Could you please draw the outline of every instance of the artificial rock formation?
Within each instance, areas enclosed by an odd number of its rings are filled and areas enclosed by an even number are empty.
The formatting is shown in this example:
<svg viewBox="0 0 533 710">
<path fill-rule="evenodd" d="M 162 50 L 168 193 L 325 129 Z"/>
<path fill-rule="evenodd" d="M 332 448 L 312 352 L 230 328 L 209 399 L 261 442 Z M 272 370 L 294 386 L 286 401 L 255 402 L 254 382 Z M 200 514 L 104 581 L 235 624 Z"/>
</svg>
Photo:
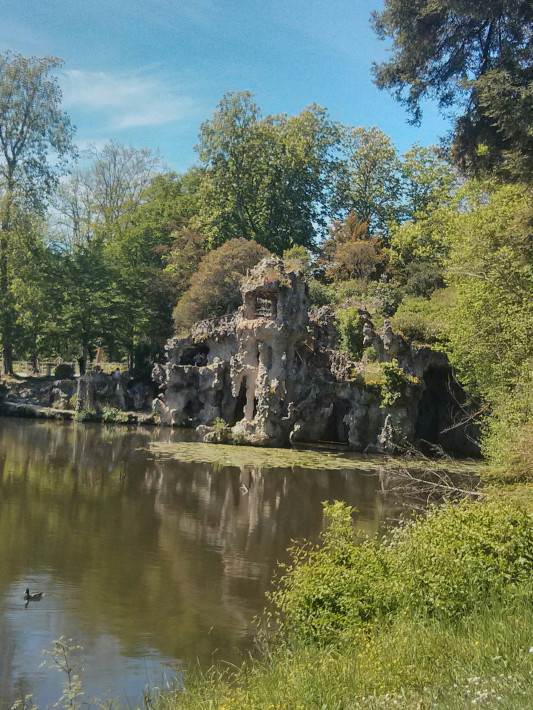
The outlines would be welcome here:
<svg viewBox="0 0 533 710">
<path fill-rule="evenodd" d="M 464 405 L 465 395 L 455 382 L 446 356 L 428 346 L 413 346 L 400 334 L 393 332 L 387 320 L 379 332 L 375 331 L 368 313 L 362 308 L 359 313 L 364 348 L 371 348 L 379 363 L 398 363 L 400 376 L 393 402 L 384 397 L 384 383 L 365 380 L 365 358 L 356 363 L 337 349 L 338 335 L 333 311 L 326 307 L 309 314 L 307 287 L 301 272 L 287 270 L 280 259 L 268 256 L 250 271 L 241 288 L 243 304 L 234 316 L 198 323 L 187 338 L 171 339 L 167 345 L 167 364 L 155 368 L 154 377 L 162 392 L 152 405 L 161 422 L 168 425 L 198 427 L 205 433 L 220 418 L 231 427 L 233 439 L 259 445 L 272 446 L 324 441 L 344 444 L 357 451 L 393 453 L 400 446 L 426 440 L 456 453 L 473 454 L 477 449 L 455 421 Z"/>
</svg>

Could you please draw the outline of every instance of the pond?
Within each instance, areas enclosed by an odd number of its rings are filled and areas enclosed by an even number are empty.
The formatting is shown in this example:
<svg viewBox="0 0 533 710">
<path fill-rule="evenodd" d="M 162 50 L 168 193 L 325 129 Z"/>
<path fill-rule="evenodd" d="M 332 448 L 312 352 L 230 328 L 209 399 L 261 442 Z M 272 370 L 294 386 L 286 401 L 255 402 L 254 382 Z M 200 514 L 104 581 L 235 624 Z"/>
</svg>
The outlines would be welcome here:
<svg viewBox="0 0 533 710">
<path fill-rule="evenodd" d="M 340 499 L 358 507 L 357 525 L 372 535 L 388 516 L 379 493 L 379 480 L 370 473 L 384 463 L 375 457 L 214 446 L 192 443 L 188 433 L 162 429 L 136 429 L 76 423 L 56 423 L 0 418 L 0 710 L 7 709 L 20 694 L 33 693 L 42 709 L 59 699 L 63 674 L 41 666 L 43 649 L 50 649 L 54 639 L 64 636 L 83 648 L 72 659 L 81 669 L 86 700 L 118 698 L 121 705 L 141 703 L 143 688 L 177 680 L 185 662 L 199 662 L 204 668 L 217 660 L 238 661 L 242 652 L 252 647 L 254 619 L 262 610 L 278 561 L 288 560 L 286 550 L 293 539 L 316 539 L 323 526 L 321 501 Z M 25 588 L 45 592 L 41 601 L 23 605 Z"/>
</svg>

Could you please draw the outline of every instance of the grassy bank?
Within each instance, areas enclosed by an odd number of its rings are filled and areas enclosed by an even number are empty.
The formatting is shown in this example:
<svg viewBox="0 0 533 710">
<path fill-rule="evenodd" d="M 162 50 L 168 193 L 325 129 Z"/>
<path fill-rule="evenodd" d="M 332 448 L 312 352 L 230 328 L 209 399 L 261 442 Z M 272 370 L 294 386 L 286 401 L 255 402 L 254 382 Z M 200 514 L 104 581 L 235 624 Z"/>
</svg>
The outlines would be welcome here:
<svg viewBox="0 0 533 710">
<path fill-rule="evenodd" d="M 483 501 L 433 509 L 428 516 L 401 527 L 383 542 L 353 540 L 349 509 L 339 503 L 326 509 L 331 521 L 320 546 L 295 548 L 292 562 L 272 596 L 269 620 L 276 633 L 267 634 L 261 654 L 238 669 L 214 669 L 203 675 L 193 672 L 186 677 L 184 689 L 158 698 L 159 710 L 233 710 L 239 708 L 275 709 L 436 708 L 455 709 L 479 706 L 487 708 L 530 709 L 533 695 L 533 514 L 520 504 L 520 490 L 515 488 L 507 502 L 501 489 L 492 491 Z"/>
<path fill-rule="evenodd" d="M 452 710 L 479 705 L 486 708 L 505 708 L 509 710 L 529 710 L 533 693 L 533 654 L 529 652 L 532 641 L 533 615 L 530 604 L 523 602 L 510 608 L 507 604 L 497 605 L 452 625 L 441 620 L 399 619 L 391 625 L 378 626 L 367 635 L 356 635 L 342 644 L 321 648 L 315 645 L 302 645 L 295 648 L 282 645 L 258 660 L 249 662 L 236 672 L 214 670 L 203 676 L 188 676 L 184 691 L 162 697 L 159 702 L 160 709 L 204 710 L 269 709 L 333 710 L 363 708 L 439 708 Z"/>
</svg>

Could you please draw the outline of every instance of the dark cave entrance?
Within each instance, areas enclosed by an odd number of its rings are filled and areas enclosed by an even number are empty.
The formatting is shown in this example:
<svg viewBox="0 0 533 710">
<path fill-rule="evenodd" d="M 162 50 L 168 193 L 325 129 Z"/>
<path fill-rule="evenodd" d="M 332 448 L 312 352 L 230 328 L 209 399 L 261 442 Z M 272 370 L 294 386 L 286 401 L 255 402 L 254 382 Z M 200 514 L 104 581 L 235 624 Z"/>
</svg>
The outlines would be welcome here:
<svg viewBox="0 0 533 710">
<path fill-rule="evenodd" d="M 183 352 L 179 361 L 179 365 L 206 365 L 209 352 L 209 348 L 205 345 L 201 344 L 200 345 L 189 348 Z"/>
<path fill-rule="evenodd" d="M 348 443 L 348 433 L 349 427 L 344 421 L 344 417 L 350 410 L 350 403 L 345 400 L 334 400 L 333 407 L 331 413 L 328 419 L 326 427 L 322 436 L 323 442 L 336 443 Z"/>
<path fill-rule="evenodd" d="M 247 400 L 247 378 L 243 377 L 241 381 L 239 392 L 236 400 L 234 412 L 234 419 L 232 425 L 242 420 L 244 416 L 244 410 Z"/>
<path fill-rule="evenodd" d="M 463 456 L 478 456 L 480 452 L 476 442 L 479 434 L 477 426 L 471 422 L 464 424 L 459 424 L 467 419 L 469 410 L 474 411 L 473 405 L 464 391 L 453 375 L 451 368 L 430 366 L 423 377 L 425 388 L 419 404 L 415 433 L 415 444 L 423 451 L 432 453 L 432 445 L 440 447 L 447 453 Z"/>
</svg>

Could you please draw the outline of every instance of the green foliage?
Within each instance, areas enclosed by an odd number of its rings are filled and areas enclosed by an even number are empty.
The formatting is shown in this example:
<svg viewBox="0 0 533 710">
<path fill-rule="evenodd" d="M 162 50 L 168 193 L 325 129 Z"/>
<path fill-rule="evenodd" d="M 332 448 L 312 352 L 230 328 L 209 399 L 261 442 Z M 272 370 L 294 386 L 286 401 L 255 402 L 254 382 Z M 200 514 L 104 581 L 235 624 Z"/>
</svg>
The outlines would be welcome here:
<svg viewBox="0 0 533 710">
<path fill-rule="evenodd" d="M 311 256 L 308 250 L 303 245 L 296 245 L 283 252 L 283 256 L 282 256 L 285 268 L 287 271 L 298 270 L 302 272 L 308 279 L 311 274 Z"/>
<path fill-rule="evenodd" d="M 198 320 L 220 316 L 234 311 L 242 303 L 239 288 L 242 277 L 263 258 L 270 253 L 257 243 L 243 239 L 232 239 L 203 257 L 197 272 L 192 276 L 189 288 L 179 301 L 174 311 L 174 318 L 176 329 L 182 331 L 190 327 Z"/>
<path fill-rule="evenodd" d="M 363 348 L 363 322 L 360 316 L 359 309 L 354 307 L 349 307 L 338 312 L 336 322 L 339 334 L 339 345 L 341 349 L 349 353 L 350 357 L 355 360 L 361 359 Z"/>
<path fill-rule="evenodd" d="M 65 673 L 64 689 L 62 695 L 54 706 L 68 710 L 77 710 L 85 705 L 81 698 L 84 694 L 77 666 L 72 663 L 72 656 L 82 649 L 79 645 L 73 644 L 73 640 L 62 636 L 53 642 L 54 646 L 49 650 L 47 649 L 42 652 L 46 658 L 41 665 L 54 669 L 61 673 Z"/>
<path fill-rule="evenodd" d="M 386 317 L 394 315 L 402 299 L 402 292 L 397 283 L 391 282 L 372 282 L 367 286 L 365 294 L 370 305 L 376 309 L 378 313 Z"/>
<path fill-rule="evenodd" d="M 407 3 L 402 0 L 388 0 L 382 13 L 374 13 L 374 27 L 379 37 L 392 39 L 393 58 L 374 67 L 377 86 L 391 90 L 396 98 L 406 105 L 417 124 L 421 119 L 421 100 L 427 97 L 438 98 L 440 107 L 446 111 L 453 105 L 464 107 L 464 112 L 455 123 L 454 157 L 464 170 L 499 169 L 506 175 L 531 175 L 532 138 L 530 128 L 533 111 L 531 69 L 533 50 L 531 39 L 533 21 L 529 0 L 512 0 L 484 2 L 482 6 L 469 3 L 458 4 L 440 0 L 425 0 L 415 3 Z M 509 158 L 514 154 L 523 159 L 513 166 Z"/>
<path fill-rule="evenodd" d="M 212 428 L 213 428 L 211 440 L 211 443 L 226 444 L 232 443 L 233 439 L 232 435 L 231 428 L 223 418 L 217 418 L 213 423 Z"/>
<path fill-rule="evenodd" d="M 66 363 L 62 363 L 57 365 L 54 371 L 54 377 L 57 379 L 69 379 L 74 377 L 74 367 Z"/>
<path fill-rule="evenodd" d="M 29 250 L 13 249 L 13 232 L 18 215 L 30 212 L 42 216 L 47 201 L 73 151 L 72 139 L 73 131 L 68 116 L 60 111 L 61 94 L 57 80 L 50 74 L 61 66 L 60 60 L 50 57 L 28 59 L 10 52 L 0 54 L 0 338 L 2 342 L 4 374 L 12 374 L 13 341 L 16 336 L 15 329 L 17 297 L 13 290 L 13 270 L 12 255 L 24 258 Z"/>
<path fill-rule="evenodd" d="M 404 371 L 399 365 L 397 359 L 388 362 L 384 362 L 380 365 L 383 378 L 380 385 L 381 389 L 381 407 L 392 406 L 402 395 L 406 385 L 409 381 Z"/>
<path fill-rule="evenodd" d="M 74 417 L 76 421 L 81 422 L 89 422 L 100 421 L 100 414 L 94 410 L 83 409 L 85 410 L 80 410 L 75 413 Z"/>
<path fill-rule="evenodd" d="M 490 477 L 509 482 L 533 480 L 533 358 L 524 362 L 512 389 L 502 395 L 494 402 L 483 443 L 482 452 L 490 461 Z"/>
<path fill-rule="evenodd" d="M 450 358 L 457 369 L 462 382 L 475 394 L 482 397 L 494 413 L 494 421 L 486 428 L 484 449 L 494 460 L 496 466 L 501 467 L 506 460 L 517 467 L 517 475 L 523 475 L 532 464 L 527 452 L 528 429 L 533 421 L 530 398 L 524 394 L 530 381 L 528 373 L 533 356 L 533 311 L 531 307 L 531 296 L 533 292 L 533 247 L 532 232 L 533 214 L 529 189 L 522 186 L 499 186 L 473 183 L 467 186 L 457 195 L 461 199 L 460 208 L 448 222 L 447 237 L 451 247 L 448 262 L 448 281 L 455 287 L 455 299 L 451 308 L 445 311 Z M 521 463 L 517 460 L 518 451 L 524 454 Z"/>
<path fill-rule="evenodd" d="M 511 504 L 496 502 L 473 503 L 465 501 L 458 505 L 444 505 L 430 509 L 425 517 L 416 519 L 397 528 L 383 539 L 355 540 L 351 524 L 351 509 L 338 502 L 324 508 L 332 522 L 323 535 L 322 545 L 298 547 L 292 550 L 292 562 L 271 598 L 276 616 L 284 629 L 297 637 L 317 640 L 323 643 L 340 640 L 346 635 L 386 619 L 393 620 L 408 614 L 415 617 L 457 620 L 503 598 L 513 604 L 513 591 L 527 583 L 533 570 L 533 515 Z"/>
<path fill-rule="evenodd" d="M 495 187 L 485 184 L 469 184 L 462 193 L 462 208 L 450 223 L 447 235 L 451 245 L 451 252 L 448 261 L 448 280 L 456 289 L 455 305 L 450 309 L 448 326 L 452 358 L 460 371 L 462 378 L 483 396 L 494 402 L 514 383 L 523 363 L 533 355 L 533 312 L 531 308 L 531 295 L 533 291 L 533 241 L 531 237 L 531 221 L 533 216 L 528 189 L 519 186 Z"/>
<path fill-rule="evenodd" d="M 345 129 L 344 150 L 346 154 L 346 161 L 341 167 L 341 177 L 338 188 L 339 193 L 338 197 L 339 207 L 347 212 L 354 211 L 361 222 L 367 224 L 370 236 L 376 236 L 387 238 L 389 223 L 397 221 L 401 218 L 401 195 L 400 162 L 397 151 L 390 138 L 376 127 L 366 128 Z"/>
<path fill-rule="evenodd" d="M 370 345 L 370 347 L 365 348 L 363 352 L 363 357 L 367 362 L 374 363 L 378 361 L 378 354 L 374 347 Z"/>
<path fill-rule="evenodd" d="M 438 290 L 433 292 L 430 299 L 413 297 L 404 299 L 391 319 L 391 326 L 394 331 L 399 331 L 411 341 L 426 343 L 441 343 L 445 340 L 447 323 L 446 311 L 452 306 L 454 290 L 449 288 Z"/>
<path fill-rule="evenodd" d="M 333 220 L 329 230 L 329 237 L 324 241 L 322 255 L 319 263 L 325 265 L 327 278 L 335 281 L 354 280 L 366 280 L 377 277 L 382 271 L 387 259 L 382 239 L 370 237 L 368 222 L 360 220 L 357 214 L 352 210 L 344 220 Z"/>
<path fill-rule="evenodd" d="M 190 671 L 185 678 L 184 687 L 160 697 L 156 710 L 207 710 L 211 708 L 230 710 L 306 710 L 310 709 L 361 710 L 410 710 L 430 708 L 437 710 L 466 710 L 477 705 L 493 710 L 530 710 L 533 687 L 532 661 L 529 653 L 533 612 L 525 596 L 513 605 L 508 603 L 492 604 L 489 609 L 481 608 L 478 613 L 453 624 L 441 619 L 424 620 L 406 615 L 368 633 L 353 634 L 343 643 L 328 647 L 297 643 L 267 643 L 260 658 L 249 659 L 238 668 L 216 667 L 205 673 Z"/>
<path fill-rule="evenodd" d="M 425 262 L 412 262 L 406 266 L 404 272 L 406 280 L 404 290 L 407 295 L 423 298 L 429 298 L 435 290 L 444 288 L 444 277 L 443 270 L 432 264 Z"/>
<path fill-rule="evenodd" d="M 235 94 L 228 93 L 222 99 L 212 119 L 201 124 L 198 150 L 204 171 L 200 188 L 199 229 L 209 236 L 214 246 L 219 246 L 229 239 L 237 237 L 254 240 L 279 255 L 294 244 L 313 248 L 316 232 L 323 233 L 330 213 L 328 192 L 332 181 L 335 164 L 332 154 L 340 139 L 339 129 L 329 118 L 325 110 L 315 105 L 308 107 L 298 115 L 288 118 L 284 115 L 262 117 L 251 93 L 246 91 Z"/>
</svg>

